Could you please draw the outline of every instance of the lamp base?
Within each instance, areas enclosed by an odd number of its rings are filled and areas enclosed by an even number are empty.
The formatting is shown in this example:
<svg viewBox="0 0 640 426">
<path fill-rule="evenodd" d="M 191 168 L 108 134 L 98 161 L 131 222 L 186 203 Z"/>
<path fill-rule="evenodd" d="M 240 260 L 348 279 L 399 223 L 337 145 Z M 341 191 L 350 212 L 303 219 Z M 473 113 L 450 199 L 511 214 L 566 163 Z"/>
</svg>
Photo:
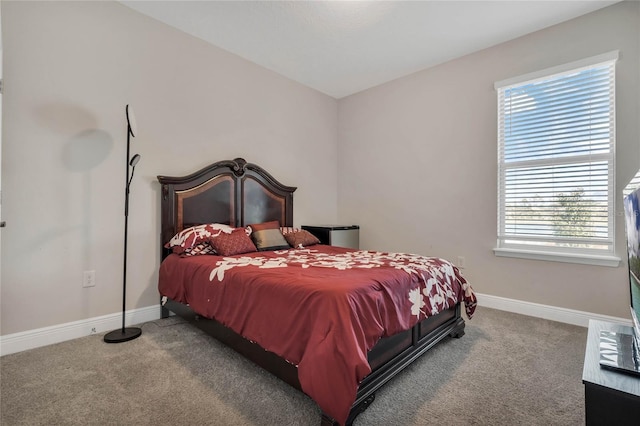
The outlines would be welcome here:
<svg viewBox="0 0 640 426">
<path fill-rule="evenodd" d="M 104 342 L 109 343 L 119 343 L 129 341 L 134 339 L 140 336 L 142 332 L 140 328 L 132 327 L 122 329 L 118 329 L 108 333 L 104 337 Z"/>
</svg>

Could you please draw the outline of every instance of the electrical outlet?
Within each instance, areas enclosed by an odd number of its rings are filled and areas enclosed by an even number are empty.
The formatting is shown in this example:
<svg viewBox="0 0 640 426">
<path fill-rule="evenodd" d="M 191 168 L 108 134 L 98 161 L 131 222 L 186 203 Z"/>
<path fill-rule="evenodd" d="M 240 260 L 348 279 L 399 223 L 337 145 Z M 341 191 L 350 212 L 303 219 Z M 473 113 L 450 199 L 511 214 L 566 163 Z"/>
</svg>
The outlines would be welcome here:
<svg viewBox="0 0 640 426">
<path fill-rule="evenodd" d="M 466 260 L 464 256 L 458 256 L 457 266 L 456 264 L 456 266 L 460 269 L 464 269 L 466 266 Z"/>
<path fill-rule="evenodd" d="M 83 274 L 83 287 L 91 287 L 95 286 L 95 273 L 94 269 L 89 271 L 84 271 Z"/>
</svg>

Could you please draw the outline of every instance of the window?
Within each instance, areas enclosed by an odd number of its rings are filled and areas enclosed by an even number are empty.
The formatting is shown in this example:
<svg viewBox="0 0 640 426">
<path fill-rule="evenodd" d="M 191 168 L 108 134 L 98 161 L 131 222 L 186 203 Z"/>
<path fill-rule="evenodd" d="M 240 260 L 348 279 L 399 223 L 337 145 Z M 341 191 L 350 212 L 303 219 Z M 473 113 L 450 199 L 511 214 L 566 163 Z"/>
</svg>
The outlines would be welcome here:
<svg viewBox="0 0 640 426">
<path fill-rule="evenodd" d="M 498 247 L 494 250 L 497 255 L 617 266 L 619 259 L 614 256 L 614 228 L 615 80 L 615 63 L 619 53 L 613 52 L 607 54 L 532 74 L 496 83 L 498 98 Z"/>
</svg>

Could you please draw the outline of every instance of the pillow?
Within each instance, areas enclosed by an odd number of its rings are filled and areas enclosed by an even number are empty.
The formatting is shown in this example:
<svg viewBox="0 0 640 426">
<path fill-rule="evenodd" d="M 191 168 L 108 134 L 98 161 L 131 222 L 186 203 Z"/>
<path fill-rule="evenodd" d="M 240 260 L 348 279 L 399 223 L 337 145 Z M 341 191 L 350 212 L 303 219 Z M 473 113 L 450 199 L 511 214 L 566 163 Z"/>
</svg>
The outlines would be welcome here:
<svg viewBox="0 0 640 426">
<path fill-rule="evenodd" d="M 215 255 L 216 253 L 212 246 L 208 243 L 203 243 L 195 245 L 193 248 L 185 249 L 183 253 L 179 253 L 181 257 L 187 256 L 204 255 Z"/>
<path fill-rule="evenodd" d="M 284 236 L 286 240 L 292 247 L 297 248 L 301 248 L 321 243 L 319 239 L 308 231 L 300 229 L 300 230 L 295 231 L 287 233 Z"/>
<path fill-rule="evenodd" d="M 229 233 L 222 233 L 217 236 L 210 238 L 210 243 L 211 245 L 218 255 L 225 256 L 229 256 L 251 252 L 256 252 L 257 250 L 251 239 L 247 234 L 245 228 L 238 228 Z"/>
<path fill-rule="evenodd" d="M 253 224 L 249 225 L 251 232 L 251 238 L 259 251 L 275 250 L 282 249 L 289 249 L 290 247 L 280 230 L 279 221 L 272 221 L 258 224 Z"/>
<path fill-rule="evenodd" d="M 272 221 L 247 225 L 251 231 L 252 232 L 268 229 L 280 229 L 279 222 L 276 220 Z"/>
<path fill-rule="evenodd" d="M 285 237 L 286 237 L 286 234 L 300 231 L 300 228 L 292 227 L 280 227 L 280 230 Z"/>
<path fill-rule="evenodd" d="M 174 253 L 186 256 L 206 254 L 213 254 L 214 251 L 209 242 L 211 237 L 215 237 L 223 233 L 230 233 L 234 228 L 224 224 L 214 223 L 212 224 L 206 224 L 189 227 L 177 233 L 165 246 L 165 248 L 171 248 Z"/>
</svg>

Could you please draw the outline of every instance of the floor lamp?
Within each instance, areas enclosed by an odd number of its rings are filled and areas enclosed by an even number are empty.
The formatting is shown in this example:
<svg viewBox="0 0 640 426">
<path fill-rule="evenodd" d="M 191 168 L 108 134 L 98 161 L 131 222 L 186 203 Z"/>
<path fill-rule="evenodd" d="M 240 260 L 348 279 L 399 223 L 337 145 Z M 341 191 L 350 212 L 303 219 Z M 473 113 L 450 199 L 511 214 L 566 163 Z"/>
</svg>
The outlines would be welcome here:
<svg viewBox="0 0 640 426">
<path fill-rule="evenodd" d="M 130 186 L 136 166 L 141 157 L 137 154 L 130 158 L 130 137 L 134 137 L 137 130 L 136 120 L 132 108 L 126 104 L 127 130 L 127 150 L 126 154 L 127 158 L 126 169 L 125 203 L 124 250 L 123 280 L 122 315 L 122 328 L 107 333 L 104 337 L 104 341 L 108 343 L 117 343 L 124 342 L 135 339 L 141 335 L 141 329 L 136 327 L 125 327 L 126 293 L 127 263 L 127 246 L 128 224 L 128 214 Z M 128 173 L 131 167 L 131 175 Z"/>
</svg>

